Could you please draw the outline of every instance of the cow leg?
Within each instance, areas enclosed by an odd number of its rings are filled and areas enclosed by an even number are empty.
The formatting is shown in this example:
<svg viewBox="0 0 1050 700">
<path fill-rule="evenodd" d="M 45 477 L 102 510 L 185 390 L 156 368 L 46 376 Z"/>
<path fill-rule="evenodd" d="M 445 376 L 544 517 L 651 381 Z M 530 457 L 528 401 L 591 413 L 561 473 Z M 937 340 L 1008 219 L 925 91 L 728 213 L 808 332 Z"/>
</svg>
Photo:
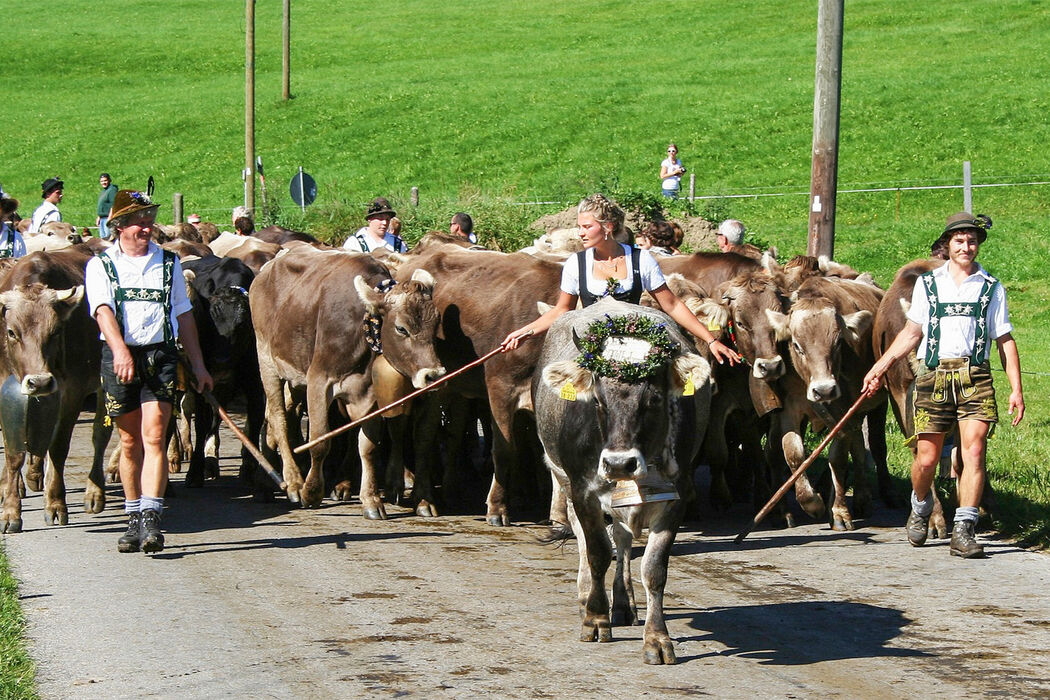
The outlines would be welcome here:
<svg viewBox="0 0 1050 700">
<path fill-rule="evenodd" d="M 41 492 L 44 487 L 44 459 L 42 456 L 28 455 L 24 478 L 24 483 L 25 487 L 34 492 Z"/>
<path fill-rule="evenodd" d="M 99 389 L 96 393 L 96 410 L 92 428 L 93 457 L 92 464 L 85 487 L 84 498 L 84 509 L 86 513 L 99 513 L 103 511 L 106 503 L 104 463 L 105 459 L 105 453 L 111 438 L 113 430 L 112 422 L 106 420 L 103 391 Z"/>
<path fill-rule="evenodd" d="M 612 640 L 609 601 L 605 587 L 605 576 L 612 558 L 612 547 L 604 522 L 604 515 L 597 497 L 582 489 L 573 489 L 573 502 L 578 528 L 574 528 L 581 548 L 581 564 L 578 580 L 582 619 L 580 642 L 607 642 Z"/>
<path fill-rule="evenodd" d="M 842 436 L 832 441 L 829 451 L 829 467 L 833 488 L 833 494 L 831 512 L 831 521 L 832 529 L 837 531 L 854 530 L 852 519 L 846 500 L 846 492 L 845 475 L 847 475 L 849 436 Z"/>
<path fill-rule="evenodd" d="M 672 641 L 669 635 L 664 617 L 663 601 L 670 551 L 674 541 L 680 519 L 680 505 L 674 505 L 667 508 L 650 526 L 650 531 L 642 561 L 642 577 L 646 593 L 647 613 L 643 637 L 643 657 L 646 664 L 673 664 L 677 661 Z"/>
<path fill-rule="evenodd" d="M 722 391 L 712 399 L 711 416 L 701 449 L 710 469 L 710 483 L 708 499 L 709 505 L 716 511 L 723 512 L 730 507 L 732 500 L 725 477 L 726 468 L 728 463 L 728 448 L 725 431 L 728 408 Z"/>
<path fill-rule="evenodd" d="M 376 481 L 374 459 L 376 447 L 382 435 L 383 426 L 381 418 L 377 417 L 366 421 L 360 428 L 358 440 L 358 447 L 361 460 L 361 482 L 359 496 L 364 517 L 371 520 L 383 520 L 388 517 Z"/>
<path fill-rule="evenodd" d="M 821 519 L 825 512 L 824 503 L 820 495 L 816 492 L 804 473 L 795 483 L 796 500 L 805 512 L 815 519 Z M 805 459 L 804 448 L 801 435 L 797 430 L 790 429 L 784 431 L 782 438 L 782 445 L 785 458 L 792 472 L 796 472 Z"/>
<path fill-rule="evenodd" d="M 258 349 L 260 363 L 260 375 L 266 397 L 267 440 L 273 442 L 280 456 L 282 464 L 282 476 L 287 485 L 286 493 L 291 503 L 299 503 L 303 482 L 302 475 L 289 445 L 289 426 L 285 399 L 284 384 L 280 378 L 266 348 L 260 343 Z"/>
<path fill-rule="evenodd" d="M 22 531 L 22 507 L 20 489 L 22 482 L 21 470 L 27 453 L 11 450 L 10 446 L 5 445 L 5 466 L 3 479 L 2 506 L 0 510 L 0 533 L 17 533 Z"/>
<path fill-rule="evenodd" d="M 872 496 L 868 480 L 868 474 L 869 452 L 866 447 L 863 432 L 859 429 L 854 429 L 850 434 L 851 438 L 849 445 L 850 460 L 853 467 L 853 489 L 852 512 L 859 517 L 869 517 L 872 512 Z"/>
<path fill-rule="evenodd" d="M 417 460 L 412 489 L 412 498 L 416 502 L 415 511 L 419 517 L 437 517 L 439 513 L 433 474 L 433 460 Z M 404 449 L 405 435 L 411 435 L 412 431 L 411 421 L 414 419 L 409 414 L 387 419 L 390 437 L 392 441 L 390 459 L 388 465 L 388 475 L 400 476 L 402 488 L 405 470 Z"/>
<path fill-rule="evenodd" d="M 194 441 L 185 482 L 187 487 L 196 488 L 202 487 L 205 477 L 205 451 L 206 441 L 205 437 L 209 432 L 213 410 L 211 406 L 204 401 L 193 413 L 193 428 L 197 439 Z"/>
<path fill-rule="evenodd" d="M 552 491 L 549 517 L 552 529 L 556 530 L 561 533 L 571 529 L 569 524 L 568 503 L 565 490 L 555 474 L 551 472 Z"/>
<path fill-rule="evenodd" d="M 408 416 L 402 415 L 383 417 L 383 432 L 384 440 L 388 441 L 389 449 L 386 450 L 387 456 L 384 473 L 383 488 L 385 502 L 397 505 L 403 505 L 405 494 L 405 482 L 404 477 L 405 471 L 404 448 L 405 422 Z"/>
<path fill-rule="evenodd" d="M 900 506 L 900 501 L 893 487 L 893 483 L 888 470 L 888 450 L 886 440 L 886 426 L 888 402 L 883 402 L 865 416 L 865 423 L 867 438 L 876 471 L 879 495 L 883 503 L 888 507 L 894 508 Z"/>
<path fill-rule="evenodd" d="M 208 430 L 205 441 L 204 452 L 204 478 L 207 479 L 217 480 L 220 476 L 219 456 L 220 448 L 220 437 L 219 433 L 220 419 L 218 413 L 212 410 L 211 420 L 209 421 Z"/>
<path fill-rule="evenodd" d="M 631 573 L 631 561 L 633 534 L 624 523 L 614 520 L 608 527 L 610 536 L 615 545 L 616 565 L 616 570 L 613 582 L 613 594 L 610 621 L 613 626 L 629 626 L 639 623 Z"/>
<path fill-rule="evenodd" d="M 50 469 L 45 469 L 45 488 L 44 509 L 45 521 L 50 525 L 68 525 L 68 507 L 66 501 L 66 490 L 64 480 L 64 467 L 69 452 L 72 433 L 83 402 L 84 393 L 71 391 L 64 394 L 61 404 L 59 418 L 48 451 Z"/>
<path fill-rule="evenodd" d="M 246 410 L 246 420 L 245 427 L 246 435 L 253 444 L 261 448 L 261 432 L 264 419 L 265 405 L 265 397 L 262 391 L 257 376 L 244 378 Z M 250 480 L 251 476 L 259 467 L 258 463 L 246 446 L 241 446 L 241 462 L 239 470 L 239 477 L 243 480 Z"/>
</svg>

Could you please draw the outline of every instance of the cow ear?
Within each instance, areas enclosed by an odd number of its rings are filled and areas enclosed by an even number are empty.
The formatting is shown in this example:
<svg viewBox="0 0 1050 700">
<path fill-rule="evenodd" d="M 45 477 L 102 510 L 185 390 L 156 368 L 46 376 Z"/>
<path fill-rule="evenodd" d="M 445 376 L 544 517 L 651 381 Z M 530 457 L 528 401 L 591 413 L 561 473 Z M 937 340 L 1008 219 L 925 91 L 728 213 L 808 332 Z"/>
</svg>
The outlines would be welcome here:
<svg viewBox="0 0 1050 700">
<path fill-rule="evenodd" d="M 426 289 L 422 290 L 425 294 L 432 295 L 435 282 L 433 277 L 429 272 L 421 268 L 414 271 L 411 276 L 412 280 L 420 283 Z"/>
<path fill-rule="evenodd" d="M 910 299 L 906 299 L 902 297 L 899 301 L 902 311 L 906 315 L 910 311 L 911 303 Z"/>
<path fill-rule="evenodd" d="M 384 295 L 371 287 L 364 279 L 362 275 L 357 275 L 354 279 L 354 286 L 359 296 L 369 313 L 378 313 L 384 299 Z"/>
<path fill-rule="evenodd" d="M 537 311 L 541 316 L 554 307 L 546 302 L 541 301 L 537 301 Z"/>
<path fill-rule="evenodd" d="M 6 313 L 18 300 L 21 293 L 16 290 L 9 290 L 4 292 L 0 293 L 0 306 L 2 306 L 0 313 Z"/>
<path fill-rule="evenodd" d="M 55 299 L 52 305 L 60 317 L 64 319 L 68 317 L 84 298 L 85 290 L 84 285 L 79 285 L 71 289 L 58 291 L 55 295 Z"/>
<path fill-rule="evenodd" d="M 764 269 L 771 273 L 779 272 L 781 268 L 769 250 L 766 250 L 762 255 L 760 263 Z"/>
<path fill-rule="evenodd" d="M 701 321 L 710 328 L 715 325 L 721 328 L 726 328 L 729 317 L 729 311 L 727 307 L 710 298 L 704 298 L 700 303 L 699 310 L 695 313 Z"/>
<path fill-rule="evenodd" d="M 777 342 L 784 341 L 791 339 L 788 315 L 771 309 L 766 309 L 765 313 L 774 330 Z"/>
<path fill-rule="evenodd" d="M 396 272 L 398 269 L 407 259 L 403 254 L 395 252 L 391 252 L 383 257 L 383 262 L 392 272 Z"/>
<path fill-rule="evenodd" d="M 698 354 L 694 353 L 683 353 L 674 359 L 671 369 L 670 376 L 673 391 L 680 395 L 690 381 L 695 391 L 705 385 L 711 378 L 711 367 L 708 361 Z"/>
<path fill-rule="evenodd" d="M 866 333 L 871 327 L 873 319 L 873 314 L 867 310 L 861 310 L 854 313 L 846 315 L 842 317 L 844 329 L 844 337 L 857 354 L 861 355 Z"/>
<path fill-rule="evenodd" d="M 543 383 L 556 393 L 561 393 L 566 384 L 571 383 L 576 393 L 576 400 L 586 400 L 592 398 L 594 381 L 592 372 L 581 367 L 573 360 L 566 360 L 553 363 L 544 367 L 542 375 Z"/>
</svg>

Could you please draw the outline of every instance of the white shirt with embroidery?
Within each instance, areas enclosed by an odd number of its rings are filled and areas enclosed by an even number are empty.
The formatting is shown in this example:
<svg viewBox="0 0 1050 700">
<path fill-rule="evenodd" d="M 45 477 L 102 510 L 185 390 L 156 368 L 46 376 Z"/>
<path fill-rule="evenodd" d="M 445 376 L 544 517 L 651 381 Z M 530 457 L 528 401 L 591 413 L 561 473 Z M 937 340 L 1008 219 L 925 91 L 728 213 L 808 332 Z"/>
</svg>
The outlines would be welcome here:
<svg viewBox="0 0 1050 700">
<path fill-rule="evenodd" d="M 653 256 L 646 250 L 640 250 L 639 263 L 639 271 L 644 291 L 652 291 L 667 283 L 659 266 Z M 564 262 L 561 280 L 560 289 L 573 296 L 580 296 L 579 265 L 576 255 L 572 255 Z M 596 277 L 594 273 L 594 249 L 585 249 L 585 267 L 587 271 L 587 289 L 595 296 L 600 298 L 607 294 L 607 281 Z M 633 287 L 633 270 L 631 266 L 632 255 L 630 246 L 621 243 L 627 267 L 627 277 L 619 282 L 620 291 L 630 291 Z"/>
<path fill-rule="evenodd" d="M 941 319 L 939 359 L 971 357 L 975 340 L 977 319 L 969 316 L 946 316 Z M 967 302 L 978 302 L 985 281 L 993 278 L 978 264 L 976 272 L 965 279 L 961 285 L 956 285 L 948 272 L 949 262 L 933 271 L 934 284 L 940 303 Z M 1013 331 L 1009 318 L 1005 291 L 1001 283 L 995 286 L 990 298 L 986 318 L 989 343 Z M 906 315 L 907 319 L 919 324 L 923 331 L 923 337 L 917 350 L 917 355 L 920 359 L 925 357 L 930 306 L 925 286 L 921 279 L 917 279 L 913 291 L 910 309 Z"/>
<path fill-rule="evenodd" d="M 151 241 L 145 256 L 136 257 L 125 254 L 117 243 L 101 254 L 108 256 L 113 262 L 121 287 L 158 289 L 163 290 L 163 250 Z M 124 342 L 130 346 L 149 345 L 164 342 L 164 303 L 144 301 L 124 301 Z M 97 255 L 87 263 L 85 284 L 90 313 L 93 319 L 99 307 L 105 305 L 116 311 L 116 305 L 110 281 L 101 259 Z M 181 265 L 177 257 L 174 262 L 171 297 L 171 322 L 173 337 L 178 337 L 179 328 L 177 317 L 193 308 L 187 296 Z"/>
</svg>

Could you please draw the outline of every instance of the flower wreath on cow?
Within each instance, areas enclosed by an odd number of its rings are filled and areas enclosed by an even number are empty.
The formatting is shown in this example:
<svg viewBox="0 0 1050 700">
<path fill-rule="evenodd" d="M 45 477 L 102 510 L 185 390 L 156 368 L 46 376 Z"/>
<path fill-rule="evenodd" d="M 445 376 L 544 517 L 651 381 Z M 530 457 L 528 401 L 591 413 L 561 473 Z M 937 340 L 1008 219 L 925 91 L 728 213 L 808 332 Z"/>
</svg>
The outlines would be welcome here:
<svg viewBox="0 0 1050 700">
<path fill-rule="evenodd" d="M 579 366 L 601 376 L 614 378 L 627 382 L 637 382 L 652 376 L 669 363 L 679 346 L 670 336 L 665 324 L 638 314 L 613 317 L 606 314 L 605 318 L 591 323 L 583 337 L 576 341 L 581 353 L 577 360 Z"/>
</svg>

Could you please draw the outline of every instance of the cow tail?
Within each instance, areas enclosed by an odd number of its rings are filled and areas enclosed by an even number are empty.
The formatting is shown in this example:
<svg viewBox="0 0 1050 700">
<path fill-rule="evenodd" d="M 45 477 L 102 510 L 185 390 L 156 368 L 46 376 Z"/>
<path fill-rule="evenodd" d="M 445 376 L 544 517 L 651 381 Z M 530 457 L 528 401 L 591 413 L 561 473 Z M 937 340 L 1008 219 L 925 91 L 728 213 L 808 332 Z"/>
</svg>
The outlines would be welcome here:
<svg viewBox="0 0 1050 700">
<path fill-rule="evenodd" d="M 540 543 L 545 545 L 564 546 L 565 542 L 575 538 L 571 528 L 566 524 L 553 521 L 545 534 L 538 535 L 537 538 Z"/>
</svg>

